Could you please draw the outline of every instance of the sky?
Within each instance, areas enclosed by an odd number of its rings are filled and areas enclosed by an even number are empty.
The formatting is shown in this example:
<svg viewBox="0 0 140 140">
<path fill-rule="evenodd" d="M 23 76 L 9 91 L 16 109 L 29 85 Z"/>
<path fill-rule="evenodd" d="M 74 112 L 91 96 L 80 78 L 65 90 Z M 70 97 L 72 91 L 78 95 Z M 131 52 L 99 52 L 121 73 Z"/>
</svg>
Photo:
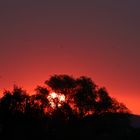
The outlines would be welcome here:
<svg viewBox="0 0 140 140">
<path fill-rule="evenodd" d="M 15 83 L 16 84 L 24 88 L 29 92 L 33 92 L 34 88 L 38 85 L 43 85 L 44 81 L 54 74 L 68 74 L 77 77 L 84 75 L 92 78 L 95 83 L 100 86 L 105 86 L 110 95 L 126 105 L 134 114 L 140 114 L 140 66 L 140 1 L 138 0 L 0 0 L 0 94 L 6 89 L 11 89 Z"/>
</svg>

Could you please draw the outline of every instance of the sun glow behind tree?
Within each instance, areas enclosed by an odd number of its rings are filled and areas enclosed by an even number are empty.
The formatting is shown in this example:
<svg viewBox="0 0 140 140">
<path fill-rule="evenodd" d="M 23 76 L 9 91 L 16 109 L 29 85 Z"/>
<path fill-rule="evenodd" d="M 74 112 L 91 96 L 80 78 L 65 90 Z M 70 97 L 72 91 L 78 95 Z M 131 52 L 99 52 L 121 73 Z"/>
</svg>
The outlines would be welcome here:
<svg viewBox="0 0 140 140">
<path fill-rule="evenodd" d="M 61 107 L 62 105 L 66 100 L 65 99 L 65 95 L 60 93 L 52 92 L 47 96 L 49 97 L 47 97 L 49 101 L 52 108 Z"/>
</svg>

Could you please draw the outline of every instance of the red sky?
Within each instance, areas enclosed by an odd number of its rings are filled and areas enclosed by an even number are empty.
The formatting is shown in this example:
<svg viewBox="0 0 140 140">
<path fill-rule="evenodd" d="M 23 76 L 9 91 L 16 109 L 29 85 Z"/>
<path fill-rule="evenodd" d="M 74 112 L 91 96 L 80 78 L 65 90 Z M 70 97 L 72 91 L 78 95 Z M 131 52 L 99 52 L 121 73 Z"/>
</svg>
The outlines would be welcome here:
<svg viewBox="0 0 140 140">
<path fill-rule="evenodd" d="M 105 86 L 111 95 L 120 101 L 122 101 L 134 114 L 140 114 L 139 102 L 140 96 L 140 89 L 139 85 L 140 81 L 140 31 L 139 27 L 140 23 L 139 16 L 140 18 L 140 2 L 136 0 L 128 0 L 127 2 L 123 0 L 114 1 L 108 0 L 107 1 L 101 0 L 89 1 L 91 0 L 66 0 L 68 1 L 60 0 L 26 0 L 22 1 L 14 0 L 1 0 L 0 3 L 0 92 L 2 93 L 3 90 L 12 88 L 13 84 L 19 85 L 32 92 L 36 85 L 42 85 L 45 80 L 51 75 L 56 74 L 69 74 L 77 77 L 83 75 L 91 77 L 99 86 Z"/>
</svg>

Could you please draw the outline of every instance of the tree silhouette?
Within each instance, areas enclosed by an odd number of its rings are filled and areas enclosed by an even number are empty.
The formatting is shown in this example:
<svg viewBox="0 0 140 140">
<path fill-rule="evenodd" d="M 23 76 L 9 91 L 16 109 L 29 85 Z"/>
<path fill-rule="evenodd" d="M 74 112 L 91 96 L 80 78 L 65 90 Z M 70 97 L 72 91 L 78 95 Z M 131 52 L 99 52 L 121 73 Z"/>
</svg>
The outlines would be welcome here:
<svg viewBox="0 0 140 140">
<path fill-rule="evenodd" d="M 130 126 L 129 118 L 130 112 L 125 105 L 119 102 L 115 99 L 109 96 L 108 91 L 104 88 L 100 88 L 93 82 L 91 78 L 83 76 L 78 78 L 74 78 L 70 76 L 66 75 L 52 75 L 49 79 L 45 81 L 46 86 L 37 86 L 34 95 L 28 94 L 25 90 L 15 85 L 12 91 L 5 91 L 0 101 L 0 138 L 7 139 L 32 139 L 36 138 L 41 139 L 61 139 L 74 138 L 78 139 L 87 138 L 93 137 L 95 140 L 98 139 L 108 138 L 113 139 L 127 138 L 132 133 L 132 129 Z M 66 96 L 62 103 L 60 99 L 61 95 Z M 51 96 L 52 92 L 56 94 L 56 97 Z M 56 105 L 52 107 L 52 103 Z"/>
<path fill-rule="evenodd" d="M 39 86 L 36 88 L 36 92 L 37 92 L 35 96 L 35 100 L 39 101 L 37 102 L 41 104 L 40 105 L 41 110 L 43 110 L 44 111 L 47 106 L 51 104 L 49 102 L 47 98 L 47 97 L 49 94 L 49 93 L 48 89 L 44 87 Z"/>
<path fill-rule="evenodd" d="M 21 88 L 17 87 L 19 86 L 14 86 L 13 90 L 12 92 L 8 91 L 6 91 L 5 90 L 4 95 L 1 99 L 0 104 L 0 109 L 3 113 L 1 114 L 4 114 L 4 112 L 7 113 L 11 113 L 8 115 L 14 115 L 24 113 L 26 104 L 26 100 L 28 96 L 26 92 L 27 91 L 25 91 Z"/>
<path fill-rule="evenodd" d="M 81 77 L 77 79 L 76 80 L 76 92 L 73 97 L 74 97 L 75 104 L 76 104 L 79 110 L 79 114 L 81 118 L 82 117 L 88 113 L 89 112 L 93 112 L 96 108 L 95 109 L 96 101 L 96 86 L 92 81 L 90 78 L 85 77 Z"/>
<path fill-rule="evenodd" d="M 49 87 L 53 88 L 51 89 L 57 93 L 63 93 L 65 95 L 67 103 L 68 102 L 69 102 L 71 95 L 72 93 L 73 95 L 76 84 L 75 79 L 73 77 L 66 75 L 53 75 L 49 80 L 45 81 L 45 85 L 46 83 Z"/>
<path fill-rule="evenodd" d="M 113 100 L 112 99 L 107 92 L 105 88 L 99 88 L 98 92 L 97 93 L 98 97 L 97 108 L 98 113 L 107 112 L 111 110 L 111 108 L 112 110 L 114 106 L 113 105 Z"/>
<path fill-rule="evenodd" d="M 65 94 L 66 98 L 66 102 L 74 109 L 76 110 L 79 115 L 79 116 L 83 117 L 88 114 L 94 113 L 98 113 L 111 112 L 128 112 L 128 109 L 122 104 L 116 101 L 115 99 L 111 98 L 105 88 L 98 88 L 98 87 L 90 78 L 82 76 L 82 77 L 75 79 L 74 78 L 67 75 L 55 75 L 45 82 L 48 86 L 52 88 L 52 90 L 56 92 L 57 93 L 61 93 Z"/>
</svg>

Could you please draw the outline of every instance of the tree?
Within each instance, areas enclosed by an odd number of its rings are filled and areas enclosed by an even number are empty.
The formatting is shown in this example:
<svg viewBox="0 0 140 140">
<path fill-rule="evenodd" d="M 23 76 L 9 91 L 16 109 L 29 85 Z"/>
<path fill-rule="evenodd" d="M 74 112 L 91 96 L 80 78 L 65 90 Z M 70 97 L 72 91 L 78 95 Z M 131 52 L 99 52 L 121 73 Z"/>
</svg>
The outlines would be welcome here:
<svg viewBox="0 0 140 140">
<path fill-rule="evenodd" d="M 0 104 L 2 111 L 3 109 L 5 110 L 13 112 L 11 113 L 13 114 L 18 112 L 22 112 L 22 114 L 25 110 L 24 111 L 26 104 L 26 99 L 28 96 L 26 92 L 26 91 L 19 87 L 15 85 L 14 86 L 13 90 L 12 92 L 8 91 L 6 91 L 5 90 L 4 95 L 1 100 L 1 104 Z"/>
<path fill-rule="evenodd" d="M 81 77 L 77 79 L 76 82 L 76 90 L 74 95 L 73 96 L 74 100 L 76 105 L 79 110 L 79 113 L 80 117 L 86 116 L 85 115 L 89 112 L 93 112 L 96 108 L 95 109 L 96 101 L 96 86 L 90 78 L 86 77 Z"/>
<path fill-rule="evenodd" d="M 26 92 L 26 91 L 19 87 L 15 85 L 13 90 L 11 94 L 12 94 L 12 109 L 16 111 L 23 112 L 25 111 L 26 101 L 26 100 L 28 96 Z"/>
<path fill-rule="evenodd" d="M 98 86 L 93 82 L 91 78 L 83 76 L 80 77 L 76 79 L 70 76 L 66 75 L 54 75 L 50 77 L 50 79 L 45 82 L 51 89 L 57 93 L 62 93 L 65 95 L 66 99 L 65 103 L 66 102 L 73 110 L 75 110 L 81 118 L 89 114 L 100 114 L 106 112 L 124 112 L 122 111 L 127 112 L 127 107 L 126 109 L 125 105 L 121 104 L 110 97 L 107 91 L 104 87 L 102 88 L 98 88 Z"/>
<path fill-rule="evenodd" d="M 53 75 L 49 80 L 45 81 L 45 85 L 46 83 L 49 87 L 53 88 L 51 89 L 53 90 L 57 93 L 61 93 L 66 94 L 64 95 L 70 94 L 71 90 L 75 87 L 75 79 L 73 77 L 66 75 Z"/>
<path fill-rule="evenodd" d="M 57 94 L 61 94 L 65 95 L 65 102 L 70 105 L 72 103 L 73 103 L 72 95 L 75 93 L 76 84 L 76 80 L 71 76 L 67 75 L 54 75 L 50 77 L 50 79 L 45 81 L 45 84 L 49 86 L 52 90 L 53 91 L 57 93 Z M 57 99 L 54 99 L 56 103 L 57 105 Z"/>
<path fill-rule="evenodd" d="M 41 119 L 45 117 L 46 111 L 47 108 L 50 104 L 47 98 L 47 97 L 49 93 L 48 89 L 44 87 L 38 86 L 37 86 L 36 90 L 35 88 L 36 93 L 30 96 L 29 97 L 27 104 L 26 102 L 26 107 L 25 112 L 26 110 L 26 115 L 30 117 L 31 118 Z"/>
<path fill-rule="evenodd" d="M 129 111 L 126 106 L 110 96 L 105 88 L 100 88 L 93 82 L 91 78 L 83 76 L 78 78 L 74 78 L 70 76 L 66 75 L 52 75 L 50 79 L 45 82 L 48 86 L 37 86 L 36 91 L 34 95 L 27 94 L 27 92 L 18 86 L 14 86 L 13 91 L 5 91 L 3 96 L 0 100 L 0 125 L 2 124 L 4 127 L 3 133 L 5 137 L 11 138 L 10 135 L 16 136 L 17 139 L 22 137 L 24 139 L 28 139 L 22 135 L 25 134 L 29 139 L 33 138 L 44 139 L 56 139 L 57 136 L 59 140 L 61 138 L 63 133 L 63 139 L 68 138 L 70 134 L 72 138 L 81 136 L 88 139 L 90 135 L 96 139 L 100 134 L 101 138 L 105 138 L 104 134 L 110 135 L 110 138 L 115 135 L 116 131 L 122 136 L 123 134 L 127 135 L 127 130 L 129 127 Z M 52 103 L 56 104 L 54 108 L 52 105 Z"/>
<path fill-rule="evenodd" d="M 40 108 L 44 111 L 45 108 L 49 105 L 50 105 L 49 101 L 48 101 L 47 97 L 49 94 L 49 92 L 47 88 L 39 86 L 37 86 L 36 91 L 37 92 L 35 96 L 35 100 L 37 100 L 40 104 Z"/>
<path fill-rule="evenodd" d="M 124 104 L 119 102 L 114 98 L 112 98 L 112 105 L 111 112 L 121 113 L 130 114 L 131 112 Z"/>
<path fill-rule="evenodd" d="M 98 99 L 97 106 L 97 110 L 96 108 L 97 113 L 101 113 L 110 111 L 113 107 L 113 103 L 112 105 L 113 101 L 112 98 L 111 98 L 105 88 L 99 88 L 97 93 Z"/>
</svg>

